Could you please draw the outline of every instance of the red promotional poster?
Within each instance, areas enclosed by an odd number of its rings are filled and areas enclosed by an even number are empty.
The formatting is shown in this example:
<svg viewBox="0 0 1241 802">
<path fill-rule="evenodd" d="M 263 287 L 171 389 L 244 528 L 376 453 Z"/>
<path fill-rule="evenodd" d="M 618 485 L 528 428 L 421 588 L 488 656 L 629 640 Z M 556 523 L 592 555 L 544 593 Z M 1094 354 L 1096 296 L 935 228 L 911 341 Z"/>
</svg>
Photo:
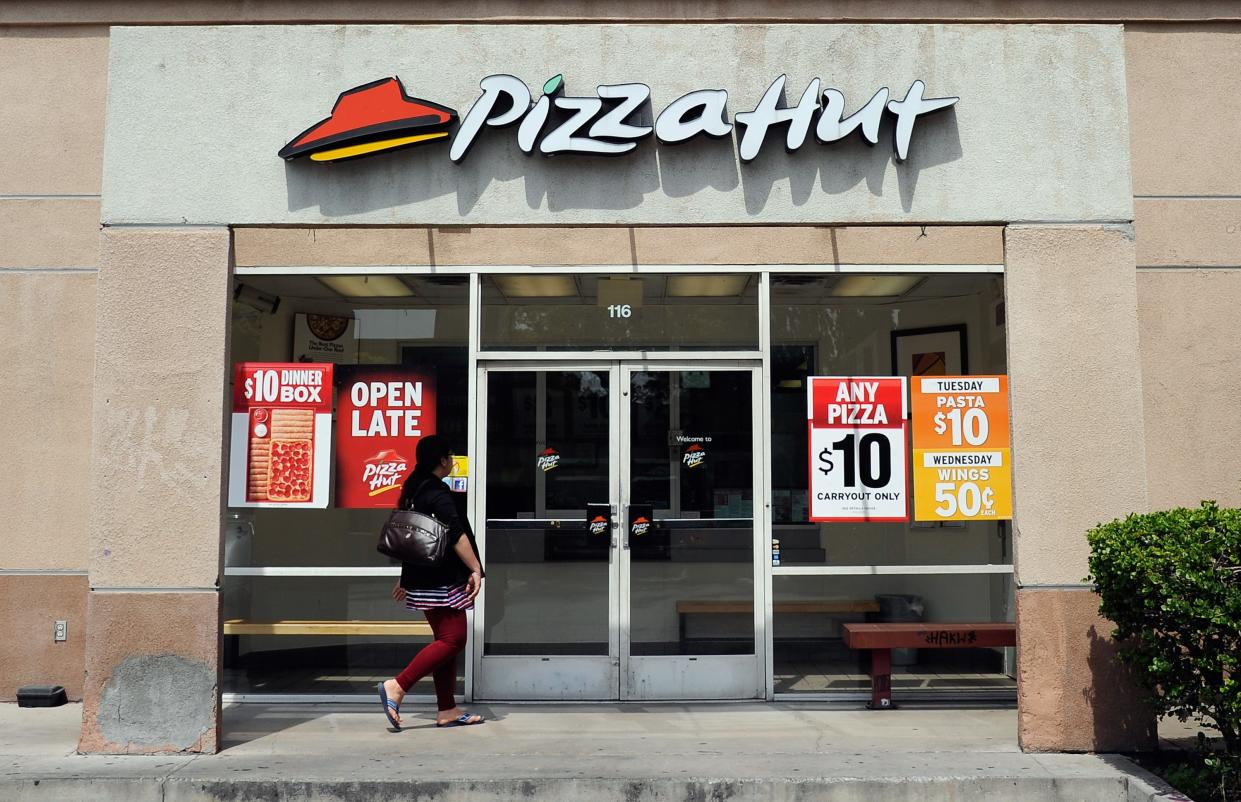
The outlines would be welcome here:
<svg viewBox="0 0 1241 802">
<path fill-rule="evenodd" d="M 906 433 L 908 414 L 905 377 L 813 376 L 808 380 L 809 488 L 809 519 L 813 521 L 902 522 L 908 520 L 908 471 L 906 455 Z"/>
<path fill-rule="evenodd" d="M 239 363 L 235 366 L 230 459 L 229 506 L 326 507 L 328 502 L 332 365 L 317 363 Z"/>
<path fill-rule="evenodd" d="M 338 366 L 336 496 L 336 506 L 342 508 L 391 508 L 395 506 L 403 483 L 414 467 L 416 446 L 421 437 L 435 432 L 435 384 L 433 374 L 416 369 L 389 365 L 363 366 Z"/>
</svg>

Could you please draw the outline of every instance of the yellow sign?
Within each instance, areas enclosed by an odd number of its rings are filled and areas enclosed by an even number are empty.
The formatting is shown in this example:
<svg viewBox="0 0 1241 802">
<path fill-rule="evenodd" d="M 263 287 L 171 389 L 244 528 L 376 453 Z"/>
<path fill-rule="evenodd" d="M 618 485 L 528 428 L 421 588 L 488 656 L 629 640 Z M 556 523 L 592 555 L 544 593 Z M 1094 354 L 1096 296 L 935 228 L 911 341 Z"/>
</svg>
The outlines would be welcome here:
<svg viewBox="0 0 1241 802">
<path fill-rule="evenodd" d="M 911 407 L 913 458 L 914 517 L 916 521 L 1010 520 L 1012 514 L 1011 450 L 1007 377 L 1003 375 L 982 376 L 916 376 L 911 378 Z"/>
<path fill-rule="evenodd" d="M 452 468 L 449 476 L 455 478 L 467 478 L 469 475 L 469 457 L 462 455 L 454 455 Z"/>
</svg>

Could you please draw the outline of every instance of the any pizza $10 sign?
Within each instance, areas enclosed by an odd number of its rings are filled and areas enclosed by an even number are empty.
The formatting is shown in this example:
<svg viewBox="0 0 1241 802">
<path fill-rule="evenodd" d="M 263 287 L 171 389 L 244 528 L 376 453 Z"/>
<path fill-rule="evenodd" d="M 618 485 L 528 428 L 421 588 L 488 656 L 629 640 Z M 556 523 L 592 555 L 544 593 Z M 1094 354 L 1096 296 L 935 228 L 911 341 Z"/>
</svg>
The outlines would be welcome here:
<svg viewBox="0 0 1241 802">
<path fill-rule="evenodd" d="M 909 519 L 908 474 L 906 451 L 908 413 L 905 377 L 810 377 L 808 385 L 808 409 L 810 521 L 847 521 L 902 522 Z"/>
</svg>

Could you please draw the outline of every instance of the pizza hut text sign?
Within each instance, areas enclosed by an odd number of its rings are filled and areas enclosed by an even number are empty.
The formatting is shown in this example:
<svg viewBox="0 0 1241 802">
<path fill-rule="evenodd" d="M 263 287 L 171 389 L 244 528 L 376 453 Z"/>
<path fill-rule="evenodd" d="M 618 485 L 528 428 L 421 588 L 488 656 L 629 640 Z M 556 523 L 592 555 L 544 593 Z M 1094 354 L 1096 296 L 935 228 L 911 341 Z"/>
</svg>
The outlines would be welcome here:
<svg viewBox="0 0 1241 802">
<path fill-rule="evenodd" d="M 421 437 L 435 432 L 435 383 L 431 375 L 404 366 L 342 366 L 338 368 L 336 506 L 344 508 L 392 508 L 396 503 L 402 485 L 414 467 L 416 446 Z"/>
<path fill-rule="evenodd" d="M 322 508 L 327 506 L 330 449 L 332 365 L 315 363 L 238 363 L 235 367 L 230 446 L 229 503 L 230 507 L 293 507 Z"/>
</svg>

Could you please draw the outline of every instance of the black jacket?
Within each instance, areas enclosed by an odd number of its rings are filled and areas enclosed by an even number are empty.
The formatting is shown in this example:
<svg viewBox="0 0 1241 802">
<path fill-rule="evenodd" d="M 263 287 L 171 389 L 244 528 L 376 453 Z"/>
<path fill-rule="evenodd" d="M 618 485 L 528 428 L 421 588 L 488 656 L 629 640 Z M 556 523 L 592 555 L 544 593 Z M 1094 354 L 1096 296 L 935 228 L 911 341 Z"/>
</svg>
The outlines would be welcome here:
<svg viewBox="0 0 1241 802">
<path fill-rule="evenodd" d="M 455 498 L 443 481 L 427 471 L 416 469 L 404 483 L 398 506 L 403 509 L 412 510 L 433 516 L 448 526 L 450 535 L 450 546 L 442 562 L 434 566 L 409 563 L 402 563 L 400 586 L 406 590 L 423 589 L 457 585 L 466 581 L 471 572 L 452 547 L 462 536 L 467 537 L 476 557 L 481 562 L 475 538 L 467 518 L 458 512 Z"/>
</svg>

